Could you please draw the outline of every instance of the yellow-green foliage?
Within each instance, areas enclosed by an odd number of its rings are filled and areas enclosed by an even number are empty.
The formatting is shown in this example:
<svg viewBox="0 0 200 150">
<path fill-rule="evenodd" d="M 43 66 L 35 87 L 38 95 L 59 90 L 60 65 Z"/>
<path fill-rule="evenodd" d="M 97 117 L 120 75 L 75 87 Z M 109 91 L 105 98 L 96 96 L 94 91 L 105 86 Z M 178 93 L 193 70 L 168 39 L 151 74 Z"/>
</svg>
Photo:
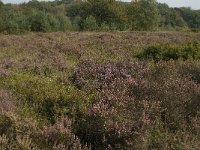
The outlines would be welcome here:
<svg viewBox="0 0 200 150">
<path fill-rule="evenodd" d="M 186 60 L 191 59 L 195 60 L 199 60 L 200 58 L 200 43 L 196 41 L 194 41 L 186 44 L 180 45 L 173 45 L 169 44 L 159 45 L 150 46 L 144 49 L 144 50 L 140 55 L 139 53 L 138 58 L 149 59 L 151 59 L 157 62 L 158 61 L 162 60 L 166 61 L 171 60 L 179 60 L 177 59 Z"/>
</svg>

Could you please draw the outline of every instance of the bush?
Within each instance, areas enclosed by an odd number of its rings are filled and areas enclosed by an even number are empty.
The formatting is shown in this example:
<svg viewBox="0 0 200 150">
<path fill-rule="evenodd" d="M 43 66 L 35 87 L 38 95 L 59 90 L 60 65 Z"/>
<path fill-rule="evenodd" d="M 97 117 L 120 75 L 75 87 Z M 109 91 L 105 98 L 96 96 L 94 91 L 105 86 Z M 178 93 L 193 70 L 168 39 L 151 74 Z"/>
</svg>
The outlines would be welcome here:
<svg viewBox="0 0 200 150">
<path fill-rule="evenodd" d="M 191 77 L 191 79 L 199 84 L 200 84 L 200 66 L 198 62 L 188 61 L 184 62 L 179 68 L 179 70 L 180 74 Z"/>
<path fill-rule="evenodd" d="M 83 30 L 83 26 L 84 27 L 82 18 L 80 16 L 76 16 L 73 20 L 72 22 L 73 28 L 76 32 L 77 31 Z"/>
<path fill-rule="evenodd" d="M 9 131 L 12 126 L 12 122 L 10 118 L 5 115 L 1 114 L 0 115 L 0 135 L 5 134 L 10 132 L 12 131 Z"/>
<path fill-rule="evenodd" d="M 84 30 L 89 31 L 96 31 L 98 29 L 98 25 L 97 25 L 95 17 L 91 16 L 90 16 L 86 18 L 84 22 Z"/>
<path fill-rule="evenodd" d="M 46 14 L 41 12 L 36 12 L 31 15 L 29 19 L 30 19 L 30 27 L 31 31 L 42 32 L 46 32 L 51 31 L 51 26 L 48 20 L 48 18 Z"/>
<path fill-rule="evenodd" d="M 180 59 L 185 60 L 191 59 L 195 60 L 199 60 L 200 58 L 200 43 L 195 41 L 182 45 L 171 45 L 167 44 L 163 45 L 158 45 L 152 46 L 145 48 L 143 52 L 137 56 L 138 58 L 154 60 L 156 62 L 160 61 L 161 60 L 167 61 L 172 60 L 176 60 Z"/>
<path fill-rule="evenodd" d="M 73 28 L 71 21 L 69 18 L 63 15 L 58 15 L 60 16 L 57 16 L 59 24 L 60 25 L 59 28 L 60 31 L 71 31 Z"/>
<path fill-rule="evenodd" d="M 1 117 L 0 122 L 0 128 L 2 125 L 1 121 L 3 118 L 6 122 L 4 124 L 6 128 L 10 128 L 10 130 L 11 131 L 2 133 L 5 130 L 1 130 L 0 135 L 0 149 L 29 149 L 33 150 L 42 149 L 44 150 L 51 149 L 55 150 L 60 149 L 71 149 L 84 150 L 88 150 L 90 149 L 86 146 L 81 144 L 79 139 L 75 135 L 72 130 L 72 122 L 70 119 L 62 117 L 61 118 L 57 118 L 55 124 L 51 125 L 44 125 L 42 126 L 36 123 L 35 120 L 29 118 L 29 119 L 20 118 L 19 116 L 15 115 L 8 115 L 6 119 Z M 9 125 L 7 120 L 13 125 L 11 127 L 9 122 Z"/>
<path fill-rule="evenodd" d="M 109 32 L 110 30 L 109 24 L 108 26 L 106 23 L 102 23 L 100 27 L 100 31 Z"/>
<path fill-rule="evenodd" d="M 186 129 L 192 137 L 196 135 L 195 133 L 198 129 L 193 126 L 192 119 L 198 116 L 199 108 L 198 99 L 200 95 L 200 87 L 196 83 L 186 76 L 182 76 L 179 74 L 174 62 L 159 63 L 152 67 L 140 62 L 126 63 L 107 63 L 103 64 L 87 61 L 85 62 L 81 62 L 74 75 L 73 81 L 77 88 L 87 91 L 94 94 L 93 100 L 90 106 L 89 106 L 83 119 L 77 120 L 77 125 L 76 130 L 78 136 L 82 139 L 84 143 L 89 143 L 95 149 L 105 148 L 122 149 L 136 149 L 159 148 L 168 145 L 181 146 L 181 136 L 179 136 L 179 144 L 175 143 L 171 138 L 176 136 L 179 131 Z M 156 136 L 159 136 L 163 139 L 158 140 Z M 163 136 L 159 133 L 159 132 L 163 132 Z M 170 137 L 168 142 L 167 140 L 169 135 Z M 191 132 L 192 128 L 194 132 Z"/>
<path fill-rule="evenodd" d="M 19 110 L 24 116 L 35 115 L 35 117 L 40 118 L 44 121 L 54 122 L 56 117 L 62 114 L 67 114 L 67 115 L 75 117 L 78 113 L 83 113 L 85 105 L 87 105 L 88 101 L 88 100 L 85 95 L 85 93 L 78 90 L 72 86 L 65 86 L 58 81 L 57 78 L 53 77 L 42 78 L 34 75 L 30 73 L 17 73 L 14 75 L 6 79 L 4 84 L 11 90 L 13 90 L 15 95 L 16 95 L 18 100 L 20 100 L 20 104 L 22 108 Z M 31 111 L 27 112 L 27 109 Z"/>
<path fill-rule="evenodd" d="M 47 19 L 49 23 L 50 29 L 51 27 L 50 31 L 59 31 L 60 29 L 60 22 L 57 18 L 57 17 L 50 14 L 48 14 L 47 17 Z"/>
<path fill-rule="evenodd" d="M 0 26 L 0 31 L 8 34 L 18 34 L 23 33 L 29 31 L 29 23 L 26 15 L 22 13 L 18 12 L 13 13 L 8 10 L 8 12 L 0 14 L 2 15 L 0 15 L 1 17 L 0 22 L 1 28 Z M 6 11 L 5 9 L 4 11 Z"/>
</svg>

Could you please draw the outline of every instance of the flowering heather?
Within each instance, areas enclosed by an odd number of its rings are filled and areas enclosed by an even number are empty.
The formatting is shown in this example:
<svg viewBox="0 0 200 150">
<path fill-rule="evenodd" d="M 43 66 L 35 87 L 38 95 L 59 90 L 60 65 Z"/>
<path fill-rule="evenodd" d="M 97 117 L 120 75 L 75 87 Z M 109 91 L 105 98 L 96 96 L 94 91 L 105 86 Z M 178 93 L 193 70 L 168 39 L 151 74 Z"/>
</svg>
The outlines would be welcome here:
<svg viewBox="0 0 200 150">
<path fill-rule="evenodd" d="M 114 33 L 89 33 L 68 32 L 64 33 L 59 32 L 55 33 L 35 33 L 24 35 L 0 35 L 0 149 L 57 150 L 86 150 L 91 149 L 95 150 L 130 149 L 142 150 L 157 149 L 174 149 L 178 150 L 187 149 L 199 149 L 200 145 L 200 74 L 199 59 L 193 59 L 175 59 L 171 59 L 171 56 L 167 55 L 167 59 L 159 59 L 159 61 L 150 61 L 147 59 L 137 59 L 137 56 L 153 45 L 158 44 L 181 48 L 191 41 L 199 41 L 200 37 L 199 33 L 158 33 L 136 32 Z M 189 48 L 196 52 L 195 45 L 190 45 Z"/>
<path fill-rule="evenodd" d="M 165 132 L 175 132 L 187 126 L 191 126 L 192 125 L 188 122 L 192 116 L 197 116 L 199 108 L 200 86 L 198 85 L 188 77 L 178 74 L 173 62 L 167 63 L 163 62 L 152 67 L 142 62 L 118 63 L 96 63 L 89 61 L 81 62 L 74 74 L 74 83 L 78 88 L 94 92 L 95 90 L 95 96 L 91 105 L 86 113 L 88 118 L 83 126 L 81 122 L 82 127 L 79 132 L 82 132 L 80 136 L 84 136 L 88 132 L 89 136 L 85 143 L 89 142 L 96 147 L 100 147 L 103 145 L 107 148 L 112 147 L 113 149 L 146 148 L 149 134 L 154 129 L 156 124 L 159 123 L 165 130 Z M 143 147 L 138 146 L 139 142 Z M 112 139 L 117 142 L 112 143 Z M 160 77 L 157 78 L 158 72 Z M 99 123 L 99 127 L 95 125 Z"/>
</svg>

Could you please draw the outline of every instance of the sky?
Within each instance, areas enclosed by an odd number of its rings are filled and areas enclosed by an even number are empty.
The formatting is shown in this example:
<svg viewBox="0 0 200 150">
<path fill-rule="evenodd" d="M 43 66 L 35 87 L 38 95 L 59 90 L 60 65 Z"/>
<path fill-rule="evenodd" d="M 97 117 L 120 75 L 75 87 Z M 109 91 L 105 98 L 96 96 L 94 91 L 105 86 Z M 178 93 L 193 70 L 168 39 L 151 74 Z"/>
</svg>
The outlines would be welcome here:
<svg viewBox="0 0 200 150">
<path fill-rule="evenodd" d="M 186 7 L 190 7 L 194 9 L 200 9 L 200 0 L 157 0 L 162 3 L 166 3 L 170 6 L 175 7 L 184 7 L 182 6 Z"/>
<path fill-rule="evenodd" d="M 190 7 L 194 9 L 200 9 L 200 0 L 156 0 L 159 2 L 163 3 L 167 3 L 169 6 L 174 7 Z M 0 0 L 3 1 L 5 3 L 19 3 L 27 1 L 25 2 L 29 1 L 27 0 Z M 132 1 L 130 0 L 121 0 L 124 1 Z"/>
</svg>

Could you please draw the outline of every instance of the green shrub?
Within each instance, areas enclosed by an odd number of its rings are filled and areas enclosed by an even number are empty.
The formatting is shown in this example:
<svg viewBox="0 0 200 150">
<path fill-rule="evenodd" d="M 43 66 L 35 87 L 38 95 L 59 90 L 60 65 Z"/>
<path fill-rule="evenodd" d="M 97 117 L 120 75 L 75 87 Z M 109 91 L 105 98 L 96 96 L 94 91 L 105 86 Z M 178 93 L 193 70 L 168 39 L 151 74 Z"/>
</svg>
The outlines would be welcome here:
<svg viewBox="0 0 200 150">
<path fill-rule="evenodd" d="M 63 15 L 58 15 L 60 16 L 57 16 L 59 23 L 60 27 L 59 25 L 59 30 L 62 31 L 71 31 L 73 28 L 71 20 L 67 17 Z"/>
<path fill-rule="evenodd" d="M 26 113 L 27 108 L 29 110 L 29 114 L 24 114 L 25 116 L 28 115 L 34 115 L 38 118 L 42 119 L 46 119 L 52 122 L 53 122 L 55 118 L 61 114 L 66 114 L 70 116 L 74 116 L 74 117 L 78 114 L 83 112 L 84 108 L 87 103 L 89 99 L 87 99 L 85 93 L 78 90 L 74 87 L 69 85 L 64 85 L 57 80 L 57 77 L 43 77 L 35 76 L 29 73 L 17 73 L 12 76 L 6 79 L 4 84 L 15 93 L 23 109 L 19 110 L 23 113 Z"/>
<path fill-rule="evenodd" d="M 29 23 L 27 18 L 28 18 L 24 13 L 18 12 L 12 13 L 12 12 L 8 10 L 8 12 L 4 13 L 3 11 L 1 15 L 0 13 L 0 32 L 3 32 L 9 34 L 14 34 L 25 33 L 23 32 L 29 31 Z M 4 11 L 6 11 L 5 9 Z"/>
<path fill-rule="evenodd" d="M 83 30 L 83 22 L 81 17 L 80 16 L 76 16 L 76 18 L 75 16 L 72 22 L 73 28 L 76 32 L 77 31 Z"/>
<path fill-rule="evenodd" d="M 141 59 L 149 59 L 154 61 L 157 62 L 161 60 L 167 61 L 172 60 L 176 60 L 180 59 L 185 60 L 191 59 L 195 60 L 199 60 L 200 58 L 200 43 L 195 41 L 182 45 L 173 45 L 165 44 L 150 46 L 144 49 L 144 51 L 140 54 L 137 57 Z"/>
<path fill-rule="evenodd" d="M 51 27 L 50 31 L 58 31 L 60 30 L 59 26 L 60 28 L 60 23 L 58 19 L 56 18 L 57 17 L 50 14 L 48 14 L 47 17 L 49 23 L 50 29 Z"/>
<path fill-rule="evenodd" d="M 91 16 L 90 16 L 86 18 L 84 22 L 84 29 L 87 31 L 96 31 L 98 29 L 98 25 L 97 25 L 95 17 Z"/>
<path fill-rule="evenodd" d="M 16 34 L 20 32 L 19 29 L 19 25 L 14 21 L 8 21 L 5 28 L 6 28 L 6 32 L 10 34 L 13 33 L 11 34 Z"/>
<path fill-rule="evenodd" d="M 103 23 L 102 23 L 100 27 L 100 31 L 102 31 L 106 32 L 110 31 L 110 29 L 109 24 L 108 26 L 105 22 Z"/>
<path fill-rule="evenodd" d="M 46 32 L 51 31 L 51 27 L 46 14 L 41 12 L 36 12 L 31 16 L 30 17 L 30 27 L 31 31 L 42 32 Z"/>
</svg>

